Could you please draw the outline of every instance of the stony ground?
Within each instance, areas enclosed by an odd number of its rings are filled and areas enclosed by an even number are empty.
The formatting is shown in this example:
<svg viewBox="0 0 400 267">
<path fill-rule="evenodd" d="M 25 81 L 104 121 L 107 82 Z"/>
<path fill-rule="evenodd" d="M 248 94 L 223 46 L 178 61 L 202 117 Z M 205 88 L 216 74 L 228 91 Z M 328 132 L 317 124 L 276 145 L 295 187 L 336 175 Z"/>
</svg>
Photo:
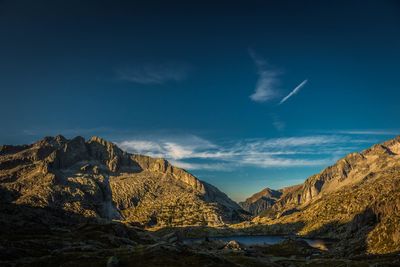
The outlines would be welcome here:
<svg viewBox="0 0 400 267">
<path fill-rule="evenodd" d="M 293 240 L 288 240 L 276 245 L 246 246 L 234 241 L 227 242 L 203 240 L 187 245 L 180 242 L 180 235 L 174 231 L 164 235 L 157 235 L 131 225 L 114 222 L 101 224 L 95 223 L 83 223 L 74 228 L 31 229 L 12 234 L 2 233 L 0 244 L 0 266 L 7 266 L 114 266 L 216 266 L 332 266 L 400 266 L 400 255 L 369 256 L 363 255 L 348 257 L 339 257 L 333 253 L 312 248 L 303 241 Z"/>
</svg>

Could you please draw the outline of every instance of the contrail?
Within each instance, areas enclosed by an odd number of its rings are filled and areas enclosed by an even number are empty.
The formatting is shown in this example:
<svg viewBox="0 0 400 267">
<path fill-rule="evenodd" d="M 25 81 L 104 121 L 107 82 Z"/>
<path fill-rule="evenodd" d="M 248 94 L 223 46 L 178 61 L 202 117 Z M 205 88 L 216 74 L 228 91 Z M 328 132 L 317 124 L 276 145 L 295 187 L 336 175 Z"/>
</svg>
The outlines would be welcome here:
<svg viewBox="0 0 400 267">
<path fill-rule="evenodd" d="M 292 96 L 298 92 L 308 81 L 307 79 L 302 82 L 293 90 L 285 97 L 280 101 L 279 105 L 280 105 L 286 101 Z"/>
</svg>

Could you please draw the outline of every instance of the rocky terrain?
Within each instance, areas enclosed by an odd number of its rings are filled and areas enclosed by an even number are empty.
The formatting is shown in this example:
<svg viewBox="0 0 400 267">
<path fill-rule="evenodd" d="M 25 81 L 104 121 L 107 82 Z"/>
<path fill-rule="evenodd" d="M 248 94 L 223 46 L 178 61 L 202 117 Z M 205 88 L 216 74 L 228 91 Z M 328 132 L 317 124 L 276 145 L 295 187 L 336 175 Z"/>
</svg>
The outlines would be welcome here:
<svg viewBox="0 0 400 267">
<path fill-rule="evenodd" d="M 351 267 L 368 266 L 399 266 L 400 258 L 391 255 L 383 256 L 342 257 L 338 258 L 335 254 L 310 247 L 307 243 L 294 239 L 288 239 L 281 243 L 273 245 L 258 245 L 250 246 L 242 244 L 234 240 L 227 242 L 207 240 L 200 240 L 190 244 L 183 243 L 178 231 L 162 235 L 151 233 L 128 223 L 116 222 L 86 222 L 74 225 L 52 224 L 52 227 L 47 227 L 42 224 L 29 223 L 29 227 L 15 227 L 12 232 L 0 231 L 0 265 L 5 267 L 18 266 L 38 266 L 42 267 L 53 266 L 73 267 L 86 266 L 122 267 L 126 266 L 145 267 L 163 266 L 168 267 L 204 266 L 215 267 L 238 267 L 249 266 L 253 267 L 318 266 L 347 266 Z"/>
<path fill-rule="evenodd" d="M 240 206 L 245 210 L 249 212 L 254 215 L 257 215 L 266 210 L 272 207 L 276 202 L 282 195 L 282 190 L 275 190 L 268 188 L 266 188 L 261 191 L 255 194 L 248 198 L 244 201 L 239 203 Z"/>
<path fill-rule="evenodd" d="M 199 180 L 189 173 L 171 165 L 166 160 L 126 153 L 113 144 L 97 137 L 86 140 L 80 136 L 70 140 L 60 136 L 45 138 L 33 144 L 16 146 L 4 145 L 0 147 L 0 266 L 227 266 L 400 266 L 400 137 L 375 146 L 360 153 L 352 153 L 316 175 L 311 176 L 302 184 L 278 190 L 265 189 L 246 200 L 241 206 L 256 215 L 250 220 L 249 214 L 215 187 Z M 209 240 L 209 236 L 261 235 L 259 234 L 278 234 L 287 236 L 284 242 L 272 245 L 245 245 L 234 241 Z M 329 250 L 321 250 L 311 247 L 296 236 L 330 238 Z M 188 244 L 184 241 L 191 236 L 204 238 Z"/>
<path fill-rule="evenodd" d="M 8 204 L 46 209 L 58 212 L 70 213 L 80 218 L 113 219 L 136 222 L 146 226 L 218 225 L 242 220 L 245 214 L 237 204 L 231 200 L 223 193 L 211 185 L 201 181 L 184 170 L 173 166 L 163 159 L 158 159 L 145 156 L 126 153 L 113 144 L 95 136 L 86 142 L 81 136 L 68 140 L 60 135 L 55 137 L 47 137 L 31 145 L 14 146 L 6 145 L 0 147 L 0 179 L 1 201 L 3 205 Z"/>
<path fill-rule="evenodd" d="M 348 253 L 358 253 L 362 251 L 381 254 L 400 251 L 400 136 L 392 140 L 374 146 L 359 153 L 352 153 L 341 159 L 318 174 L 311 176 L 301 185 L 290 188 L 269 208 L 253 219 L 253 223 L 264 225 L 286 225 L 286 229 L 303 235 L 333 238 L 342 240 L 340 247 Z"/>
</svg>

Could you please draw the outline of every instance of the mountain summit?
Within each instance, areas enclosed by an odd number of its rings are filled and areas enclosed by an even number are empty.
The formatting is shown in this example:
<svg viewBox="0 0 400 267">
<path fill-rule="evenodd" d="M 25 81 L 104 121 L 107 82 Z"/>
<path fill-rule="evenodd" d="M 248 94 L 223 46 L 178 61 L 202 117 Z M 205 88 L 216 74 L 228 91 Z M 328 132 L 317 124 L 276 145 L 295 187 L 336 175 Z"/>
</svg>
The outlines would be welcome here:
<svg viewBox="0 0 400 267">
<path fill-rule="evenodd" d="M 245 210 L 249 212 L 254 215 L 258 215 L 259 214 L 265 210 L 273 206 L 277 200 L 281 197 L 282 193 L 282 190 L 275 190 L 268 188 L 266 188 L 261 191 L 252 195 L 252 196 L 248 198 L 244 201 L 239 203 L 240 206 Z"/>
<path fill-rule="evenodd" d="M 88 141 L 79 136 L 69 140 L 60 135 L 55 137 L 47 137 L 33 144 L 16 146 L 4 145 L 0 147 L 0 178 L 1 202 L 38 208 L 75 215 L 85 218 L 102 219 L 110 220 L 114 219 L 138 222 L 144 225 L 153 226 L 214 225 L 219 225 L 230 222 L 240 221 L 245 212 L 233 201 L 215 187 L 198 179 L 186 171 L 171 165 L 167 160 L 160 158 L 156 158 L 124 152 L 114 144 L 98 137 L 92 137 Z"/>
<path fill-rule="evenodd" d="M 357 253 L 356 249 L 364 250 L 370 253 L 385 253 L 398 251 L 400 246 L 400 135 L 392 140 L 376 145 L 359 153 L 352 153 L 339 160 L 333 165 L 325 169 L 321 172 L 306 179 L 304 183 L 287 189 L 273 204 L 252 221 L 269 225 L 293 225 L 293 230 L 303 235 L 333 238 L 340 238 L 346 251 Z"/>
</svg>

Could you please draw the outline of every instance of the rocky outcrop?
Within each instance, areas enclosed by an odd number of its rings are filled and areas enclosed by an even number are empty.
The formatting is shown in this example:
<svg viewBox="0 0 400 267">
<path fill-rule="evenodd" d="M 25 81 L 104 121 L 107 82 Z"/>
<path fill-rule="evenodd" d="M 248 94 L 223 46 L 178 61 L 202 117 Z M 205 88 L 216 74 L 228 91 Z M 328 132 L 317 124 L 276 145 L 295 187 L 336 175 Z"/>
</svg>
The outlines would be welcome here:
<svg viewBox="0 0 400 267">
<path fill-rule="evenodd" d="M 79 136 L 69 140 L 61 136 L 47 137 L 31 145 L 15 146 L 2 146 L 0 150 L 0 190 L 7 192 L 2 195 L 1 200 L 10 204 L 26 206 L 53 210 L 76 215 L 81 218 L 104 219 L 108 220 L 113 219 L 138 222 L 145 225 L 160 226 L 205 225 L 218 225 L 243 219 L 244 211 L 224 194 L 212 185 L 203 182 L 184 170 L 171 165 L 168 161 L 124 152 L 114 144 L 98 137 L 93 137 L 87 141 Z"/>
<path fill-rule="evenodd" d="M 266 188 L 261 191 L 255 194 L 248 198 L 243 202 L 240 202 L 239 205 L 245 210 L 249 212 L 254 215 L 257 215 L 272 207 L 281 196 L 282 194 L 282 190 L 275 190 L 268 188 Z"/>
</svg>

